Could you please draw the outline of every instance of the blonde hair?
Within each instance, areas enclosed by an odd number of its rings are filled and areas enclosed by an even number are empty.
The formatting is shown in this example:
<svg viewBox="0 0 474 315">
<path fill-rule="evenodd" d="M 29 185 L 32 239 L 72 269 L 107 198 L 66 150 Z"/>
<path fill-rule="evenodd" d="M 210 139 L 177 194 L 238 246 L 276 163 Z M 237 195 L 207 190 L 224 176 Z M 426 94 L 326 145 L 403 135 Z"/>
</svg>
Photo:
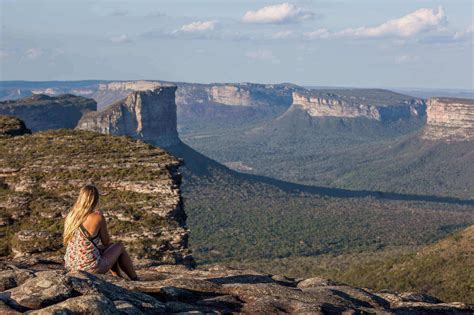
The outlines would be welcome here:
<svg viewBox="0 0 474 315">
<path fill-rule="evenodd" d="M 96 187 L 92 184 L 88 184 L 81 188 L 79 195 L 74 205 L 69 212 L 66 217 L 64 225 L 63 244 L 67 245 L 77 228 L 83 223 L 86 218 L 88 214 L 92 213 L 98 203 L 99 199 L 99 193 Z"/>
</svg>

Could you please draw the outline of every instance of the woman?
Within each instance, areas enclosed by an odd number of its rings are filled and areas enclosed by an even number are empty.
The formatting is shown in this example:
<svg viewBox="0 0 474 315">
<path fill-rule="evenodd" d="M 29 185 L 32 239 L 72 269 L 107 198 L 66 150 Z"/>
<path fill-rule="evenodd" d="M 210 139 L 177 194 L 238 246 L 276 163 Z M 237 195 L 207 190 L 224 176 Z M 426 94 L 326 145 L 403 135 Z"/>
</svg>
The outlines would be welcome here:
<svg viewBox="0 0 474 315">
<path fill-rule="evenodd" d="M 103 215 L 100 211 L 95 209 L 99 201 L 99 194 L 97 188 L 93 185 L 87 185 L 81 188 L 79 195 L 74 205 L 68 214 L 65 220 L 63 242 L 66 247 L 65 262 L 65 266 L 68 271 L 72 272 L 81 270 L 96 273 L 103 274 L 110 270 L 115 275 L 120 276 L 119 266 L 131 280 L 138 280 L 131 260 L 122 243 L 111 243 L 105 219 Z M 98 245 L 100 241 L 103 245 Z"/>
</svg>

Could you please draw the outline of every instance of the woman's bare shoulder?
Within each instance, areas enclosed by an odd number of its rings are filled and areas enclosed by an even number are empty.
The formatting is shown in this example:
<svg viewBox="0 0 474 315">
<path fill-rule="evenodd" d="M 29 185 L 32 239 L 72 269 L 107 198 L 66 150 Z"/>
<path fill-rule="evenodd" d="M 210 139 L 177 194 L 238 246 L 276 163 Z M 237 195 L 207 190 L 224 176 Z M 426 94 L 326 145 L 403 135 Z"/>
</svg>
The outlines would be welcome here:
<svg viewBox="0 0 474 315">
<path fill-rule="evenodd" d="M 83 224 L 87 226 L 88 227 L 92 227 L 92 226 L 100 224 L 104 219 L 103 213 L 99 210 L 89 214 L 86 218 Z"/>
</svg>

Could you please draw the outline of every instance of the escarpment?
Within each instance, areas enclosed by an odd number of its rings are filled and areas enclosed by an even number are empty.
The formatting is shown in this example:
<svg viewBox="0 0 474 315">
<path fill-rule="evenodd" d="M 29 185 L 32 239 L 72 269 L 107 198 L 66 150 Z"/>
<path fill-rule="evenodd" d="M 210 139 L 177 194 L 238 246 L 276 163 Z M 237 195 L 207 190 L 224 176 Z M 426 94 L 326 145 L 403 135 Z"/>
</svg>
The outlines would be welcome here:
<svg viewBox="0 0 474 315">
<path fill-rule="evenodd" d="M 4 101 L 0 102 L 0 115 L 10 115 L 15 116 L 23 120 L 32 131 L 38 131 L 50 129 L 69 128 L 74 128 L 85 112 L 94 111 L 98 108 L 95 101 L 91 99 L 79 96 L 75 96 L 70 94 L 65 94 L 54 97 L 41 94 L 35 95 L 12 101 Z"/>
<path fill-rule="evenodd" d="M 64 250 L 62 239 L 63 219 L 72 205 L 82 185 L 91 182 L 97 186 L 101 194 L 99 207 L 105 214 L 112 235 L 115 241 L 123 241 L 134 258 L 147 259 L 152 263 L 185 264 L 194 264 L 188 248 L 188 232 L 185 226 L 186 218 L 180 191 L 181 175 L 177 169 L 182 162 L 161 149 L 127 137 L 117 137 L 85 131 L 61 129 L 15 137 L 0 137 L 0 243 L 0 255 L 20 257 L 37 254 L 62 256 Z"/>
<path fill-rule="evenodd" d="M 90 112 L 81 119 L 77 125 L 77 129 L 93 131 L 106 134 L 121 135 L 127 135 L 155 145 L 166 147 L 172 146 L 180 143 L 177 131 L 177 122 L 175 96 L 176 86 L 165 86 L 161 87 L 157 87 L 152 90 L 140 91 L 131 92 L 126 98 L 111 105 L 99 112 Z"/>
<path fill-rule="evenodd" d="M 339 90 L 313 90 L 293 93 L 293 103 L 289 110 L 300 109 L 304 111 L 312 117 L 320 117 L 365 118 L 378 121 L 389 121 L 406 120 L 414 117 L 421 120 L 425 114 L 425 104 L 423 100 L 385 90 L 351 89 L 341 89 Z"/>
<path fill-rule="evenodd" d="M 427 123 L 422 134 L 422 138 L 428 140 L 440 140 L 448 142 L 465 141 L 470 141 L 474 140 L 474 100 L 454 98 L 432 98 L 428 101 L 427 112 Z"/>
<path fill-rule="evenodd" d="M 260 84 L 246 83 L 212 84 L 202 84 L 178 83 L 178 89 L 176 99 L 178 106 L 187 106 L 195 104 L 207 104 L 233 106 L 256 107 L 261 107 L 278 106 L 287 107 L 291 104 L 292 96 L 292 92 L 298 90 L 302 90 L 302 88 L 291 84 Z"/>
</svg>

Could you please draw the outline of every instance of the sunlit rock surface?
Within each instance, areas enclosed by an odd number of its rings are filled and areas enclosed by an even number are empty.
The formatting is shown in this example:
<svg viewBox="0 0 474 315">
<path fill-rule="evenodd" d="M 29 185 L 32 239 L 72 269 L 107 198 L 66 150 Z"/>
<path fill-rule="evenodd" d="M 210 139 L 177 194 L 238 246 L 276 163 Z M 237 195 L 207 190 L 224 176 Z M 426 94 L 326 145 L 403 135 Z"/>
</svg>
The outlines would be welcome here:
<svg viewBox="0 0 474 315">
<path fill-rule="evenodd" d="M 460 141 L 470 141 L 474 140 L 474 100 L 454 98 L 433 98 L 428 101 L 427 112 L 427 124 L 424 130 L 422 137 L 429 140 Z"/>
<path fill-rule="evenodd" d="M 106 275 L 94 275 L 83 272 L 67 275 L 62 268 L 62 261 L 52 259 L 24 259 L 0 262 L 0 280 L 4 290 L 0 295 L 0 312 L 7 313 L 30 311 L 34 314 L 53 314 L 70 312 L 96 314 L 154 314 L 159 313 L 264 314 L 288 313 L 295 314 L 472 314 L 474 306 L 461 303 L 444 303 L 436 298 L 423 294 L 388 292 L 375 292 L 320 278 L 296 279 L 244 270 L 233 269 L 221 266 L 192 270 L 178 265 L 162 265 L 155 268 L 136 260 L 140 281 L 130 281 Z"/>
<path fill-rule="evenodd" d="M 387 90 L 366 89 L 316 90 L 294 92 L 291 110 L 296 107 L 305 110 L 311 117 L 343 117 L 347 118 L 362 117 L 374 120 L 383 121 L 391 121 L 408 119 L 412 117 L 424 117 L 425 105 L 423 100 L 392 92 Z"/>
</svg>

